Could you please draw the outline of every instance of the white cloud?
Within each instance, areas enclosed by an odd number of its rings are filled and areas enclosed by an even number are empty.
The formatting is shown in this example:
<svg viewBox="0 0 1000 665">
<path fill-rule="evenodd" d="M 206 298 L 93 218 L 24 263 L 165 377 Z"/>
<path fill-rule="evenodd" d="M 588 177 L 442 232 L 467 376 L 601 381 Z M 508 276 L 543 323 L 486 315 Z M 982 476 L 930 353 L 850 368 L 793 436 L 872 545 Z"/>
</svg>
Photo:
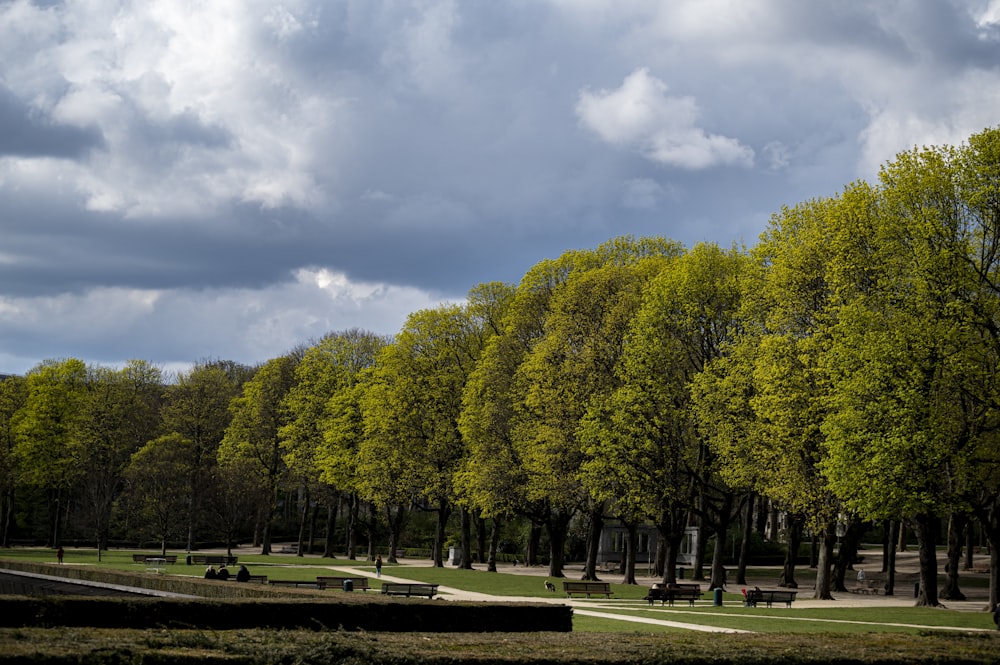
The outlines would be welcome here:
<svg viewBox="0 0 1000 665">
<path fill-rule="evenodd" d="M 695 100 L 691 97 L 667 95 L 668 86 L 649 74 L 648 68 L 640 68 L 625 78 L 621 87 L 615 90 L 602 90 L 596 93 L 586 90 L 580 91 L 576 112 L 581 124 L 615 147 L 634 150 L 654 162 L 686 169 L 698 170 L 720 165 L 751 166 L 754 158 L 752 149 L 743 145 L 736 139 L 709 133 L 697 126 L 699 112 Z"/>
</svg>

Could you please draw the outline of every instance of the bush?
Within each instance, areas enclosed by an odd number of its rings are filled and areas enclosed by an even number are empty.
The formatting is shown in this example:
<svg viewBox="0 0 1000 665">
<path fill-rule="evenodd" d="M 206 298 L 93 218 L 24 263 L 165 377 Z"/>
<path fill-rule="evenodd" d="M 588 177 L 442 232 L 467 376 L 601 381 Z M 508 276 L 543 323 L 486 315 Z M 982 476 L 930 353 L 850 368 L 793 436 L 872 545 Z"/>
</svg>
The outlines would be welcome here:
<svg viewBox="0 0 1000 665">
<path fill-rule="evenodd" d="M 87 627 L 121 629 L 145 629 L 158 627 L 221 630 L 244 629 L 330 629 L 401 632 L 566 632 L 572 630 L 572 611 L 568 606 L 544 604 L 488 604 L 410 600 L 402 601 L 374 597 L 368 602 L 336 602 L 305 599 L 275 600 L 190 600 L 142 598 L 24 597 L 0 596 L 0 626 L 15 628 Z"/>
</svg>

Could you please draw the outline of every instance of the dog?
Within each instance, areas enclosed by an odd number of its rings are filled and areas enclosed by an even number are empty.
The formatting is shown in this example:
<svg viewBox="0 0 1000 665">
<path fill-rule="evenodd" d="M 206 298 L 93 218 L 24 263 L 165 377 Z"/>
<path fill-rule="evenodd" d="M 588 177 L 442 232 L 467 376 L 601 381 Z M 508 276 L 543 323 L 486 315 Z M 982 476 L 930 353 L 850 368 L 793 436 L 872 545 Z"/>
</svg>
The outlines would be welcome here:
<svg viewBox="0 0 1000 665">
<path fill-rule="evenodd" d="M 547 580 L 544 583 L 546 589 L 551 592 L 555 592 L 556 588 L 554 584 Z"/>
</svg>

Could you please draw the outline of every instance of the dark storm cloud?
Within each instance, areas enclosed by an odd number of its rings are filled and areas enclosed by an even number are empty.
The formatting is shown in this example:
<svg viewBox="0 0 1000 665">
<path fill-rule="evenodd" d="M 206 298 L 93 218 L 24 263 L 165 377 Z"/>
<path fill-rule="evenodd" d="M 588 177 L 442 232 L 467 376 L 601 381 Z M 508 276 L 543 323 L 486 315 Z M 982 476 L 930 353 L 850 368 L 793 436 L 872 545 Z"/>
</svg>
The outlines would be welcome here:
<svg viewBox="0 0 1000 665">
<path fill-rule="evenodd" d="M 95 0 L 87 5 L 14 1 L 0 4 L 0 370 L 22 370 L 45 357 L 81 356 L 97 363 L 136 357 L 177 364 L 215 355 L 255 363 L 332 330 L 358 326 L 392 334 L 413 310 L 462 296 L 479 281 L 517 281 L 535 262 L 623 235 L 662 235 L 685 242 L 754 243 L 769 215 L 787 204 L 834 193 L 913 144 L 958 142 L 996 121 L 1000 84 L 995 55 L 1000 4 L 923 3 L 692 0 L 654 1 L 543 0 L 527 3 L 335 1 L 148 3 Z"/>
<path fill-rule="evenodd" d="M 7 87 L 0 85 L 0 156 L 75 158 L 79 157 L 89 150 L 102 145 L 102 136 L 97 130 L 56 124 L 28 106 L 15 96 Z"/>
</svg>

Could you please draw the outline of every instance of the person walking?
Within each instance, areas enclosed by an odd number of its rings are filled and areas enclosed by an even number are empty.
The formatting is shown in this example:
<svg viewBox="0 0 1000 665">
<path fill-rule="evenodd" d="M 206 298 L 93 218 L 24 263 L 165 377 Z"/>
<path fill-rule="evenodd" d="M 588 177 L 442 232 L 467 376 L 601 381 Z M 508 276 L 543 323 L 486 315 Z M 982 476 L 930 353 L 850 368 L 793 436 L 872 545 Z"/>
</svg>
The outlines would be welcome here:
<svg viewBox="0 0 1000 665">
<path fill-rule="evenodd" d="M 376 577 L 379 578 L 381 577 L 382 561 L 381 556 L 377 555 L 375 563 L 376 573 Z"/>
</svg>

